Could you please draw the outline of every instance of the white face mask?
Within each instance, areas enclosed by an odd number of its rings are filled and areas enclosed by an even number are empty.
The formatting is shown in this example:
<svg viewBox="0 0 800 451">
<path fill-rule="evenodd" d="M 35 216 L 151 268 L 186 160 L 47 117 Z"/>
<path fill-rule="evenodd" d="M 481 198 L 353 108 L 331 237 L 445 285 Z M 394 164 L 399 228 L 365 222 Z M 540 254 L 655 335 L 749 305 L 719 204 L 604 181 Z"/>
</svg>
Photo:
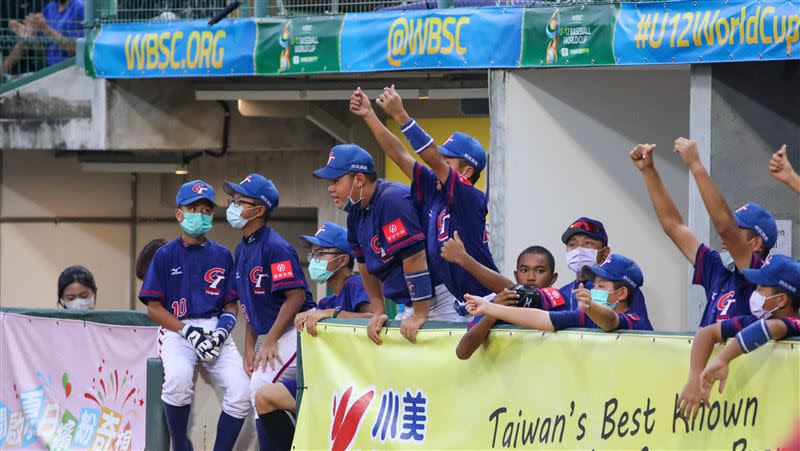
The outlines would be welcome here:
<svg viewBox="0 0 800 451">
<path fill-rule="evenodd" d="M 733 272 L 736 270 L 736 264 L 734 259 L 728 250 L 726 250 L 719 253 L 722 263 L 728 271 Z"/>
<path fill-rule="evenodd" d="M 769 296 L 771 297 L 766 297 L 758 292 L 759 291 L 754 291 L 751 295 L 749 302 L 750 306 L 751 314 L 761 319 L 766 319 L 770 317 L 774 312 L 781 307 L 778 306 L 771 310 L 767 311 L 764 310 L 764 305 L 766 300 L 780 295 Z"/>
<path fill-rule="evenodd" d="M 93 296 L 89 298 L 77 298 L 73 300 L 68 300 L 62 299 L 62 302 L 67 310 L 93 310 L 95 301 Z"/>
<path fill-rule="evenodd" d="M 580 275 L 584 266 L 589 266 L 597 264 L 597 258 L 598 250 L 589 248 L 579 247 L 566 253 L 566 259 L 569 269 L 579 275 Z"/>
</svg>

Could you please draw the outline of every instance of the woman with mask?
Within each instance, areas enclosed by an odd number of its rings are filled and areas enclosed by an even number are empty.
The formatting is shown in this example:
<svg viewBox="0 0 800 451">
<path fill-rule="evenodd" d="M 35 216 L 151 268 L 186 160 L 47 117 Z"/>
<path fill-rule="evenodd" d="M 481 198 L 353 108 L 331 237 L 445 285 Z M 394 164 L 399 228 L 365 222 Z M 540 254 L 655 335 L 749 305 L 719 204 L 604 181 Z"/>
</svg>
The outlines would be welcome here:
<svg viewBox="0 0 800 451">
<path fill-rule="evenodd" d="M 711 389 L 716 381 L 720 381 L 719 392 L 722 393 L 727 379 L 730 361 L 745 353 L 751 352 L 772 340 L 800 336 L 800 262 L 784 255 L 777 254 L 770 257 L 760 269 L 746 269 L 742 271 L 744 277 L 756 287 L 750 296 L 748 304 L 752 314 L 721 321 L 702 328 L 696 334 L 692 346 L 689 376 L 677 402 L 676 408 L 685 419 L 694 419 L 703 405 L 708 405 Z M 709 358 L 716 344 L 733 337 L 712 362 L 706 366 Z"/>
<path fill-rule="evenodd" d="M 338 224 L 327 222 L 321 225 L 314 236 L 303 235 L 302 238 L 310 247 L 308 271 L 312 280 L 320 284 L 326 284 L 332 294 L 319 300 L 317 309 L 299 313 L 295 319 L 295 328 L 300 332 L 304 327 L 310 335 L 316 336 L 316 326 L 319 321 L 326 318 L 369 318 L 373 316 L 369 312 L 370 302 L 360 276 L 353 274 L 354 260 L 352 251 L 347 239 L 347 230 Z M 274 413 L 290 415 L 296 415 L 296 403 L 297 379 L 293 378 L 260 387 L 255 396 L 256 410 L 260 417 Z M 269 424 L 272 430 L 268 431 L 273 445 L 279 450 L 290 449 L 293 437 L 294 420 L 292 426 L 277 430 L 278 423 Z"/>
<path fill-rule="evenodd" d="M 60 275 L 58 279 L 58 299 L 57 303 L 58 307 L 70 310 L 93 310 L 95 306 L 97 291 L 97 287 L 92 273 L 86 268 L 82 266 L 77 265 L 66 268 Z"/>
</svg>

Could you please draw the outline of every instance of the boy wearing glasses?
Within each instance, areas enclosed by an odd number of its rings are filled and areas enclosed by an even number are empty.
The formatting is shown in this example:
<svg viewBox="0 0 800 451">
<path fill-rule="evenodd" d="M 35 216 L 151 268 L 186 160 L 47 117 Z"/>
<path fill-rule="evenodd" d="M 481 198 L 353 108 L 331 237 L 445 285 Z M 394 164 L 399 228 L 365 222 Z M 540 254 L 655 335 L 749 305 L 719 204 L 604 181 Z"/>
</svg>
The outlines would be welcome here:
<svg viewBox="0 0 800 451">
<path fill-rule="evenodd" d="M 347 239 L 347 230 L 338 224 L 327 222 L 320 226 L 314 236 L 301 236 L 310 246 L 308 270 L 311 278 L 316 282 L 322 284 L 326 283 L 332 294 L 319 300 L 316 310 L 311 310 L 298 314 L 295 319 L 295 327 L 299 331 L 305 327 L 310 335 L 316 336 L 316 324 L 323 318 L 371 318 L 370 301 L 360 277 L 353 273 L 354 263 L 354 256 Z M 256 409 L 259 416 L 264 417 L 274 412 L 292 419 L 296 409 L 297 379 L 292 379 L 262 386 L 256 393 Z M 268 433 L 274 447 L 281 450 L 291 448 L 294 431 L 293 423 L 284 421 L 282 425 L 274 422 L 265 426 L 276 430 L 269 429 Z"/>
<path fill-rule="evenodd" d="M 229 250 L 206 238 L 205 234 L 212 228 L 214 205 L 214 189 L 200 179 L 182 185 L 176 197 L 176 218 L 182 230 L 181 236 L 159 248 L 155 254 L 145 276 L 139 298 L 148 308 L 148 316 L 161 325 L 159 354 L 162 359 L 165 375 L 162 391 L 164 410 L 173 449 L 179 451 L 192 450 L 187 432 L 193 389 L 194 370 L 199 359 L 214 381 L 224 392 L 222 408 L 218 423 L 214 450 L 232 450 L 249 409 L 248 377 L 240 363 L 241 357 L 232 339 L 227 339 L 236 324 L 237 299 L 232 280 L 233 260 Z"/>
<path fill-rule="evenodd" d="M 244 368 L 250 376 L 250 397 L 255 407 L 255 393 L 262 386 L 295 377 L 297 342 L 293 324 L 296 313 L 313 308 L 313 300 L 295 250 L 285 239 L 267 225 L 268 216 L 279 204 L 279 192 L 272 181 L 257 173 L 253 173 L 244 178 L 240 183 L 226 181 L 224 185 L 225 192 L 232 197 L 226 214 L 229 224 L 235 229 L 242 231 L 243 239 L 235 250 L 235 289 L 240 299 L 247 324 L 244 355 Z M 265 433 L 264 424 L 276 422 L 284 426 L 289 419 L 282 412 L 276 411 L 262 417 L 259 438 L 261 449 L 267 449 L 267 442 L 275 440 Z"/>
</svg>

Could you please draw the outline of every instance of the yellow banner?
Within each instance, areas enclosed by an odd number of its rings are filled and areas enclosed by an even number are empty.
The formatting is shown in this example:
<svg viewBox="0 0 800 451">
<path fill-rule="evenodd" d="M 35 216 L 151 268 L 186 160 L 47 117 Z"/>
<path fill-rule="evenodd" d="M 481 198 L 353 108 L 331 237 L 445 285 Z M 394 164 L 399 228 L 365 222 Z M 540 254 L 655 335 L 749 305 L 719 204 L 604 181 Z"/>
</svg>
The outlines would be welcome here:
<svg viewBox="0 0 800 451">
<path fill-rule="evenodd" d="M 300 338 L 304 386 L 294 449 L 536 449 L 775 449 L 788 442 L 800 418 L 800 348 L 797 341 L 772 343 L 733 362 L 724 395 L 713 392 L 710 407 L 703 408 L 695 421 L 685 421 L 676 414 L 676 399 L 686 380 L 692 339 L 688 336 L 613 334 L 566 331 L 554 333 L 505 329 L 493 331 L 488 343 L 466 361 L 457 360 L 455 349 L 464 329 L 433 329 L 420 331 L 415 346 L 403 339 L 397 328 L 390 328 L 382 346 L 373 345 L 362 326 L 323 323 L 316 338 L 303 333 Z"/>
</svg>

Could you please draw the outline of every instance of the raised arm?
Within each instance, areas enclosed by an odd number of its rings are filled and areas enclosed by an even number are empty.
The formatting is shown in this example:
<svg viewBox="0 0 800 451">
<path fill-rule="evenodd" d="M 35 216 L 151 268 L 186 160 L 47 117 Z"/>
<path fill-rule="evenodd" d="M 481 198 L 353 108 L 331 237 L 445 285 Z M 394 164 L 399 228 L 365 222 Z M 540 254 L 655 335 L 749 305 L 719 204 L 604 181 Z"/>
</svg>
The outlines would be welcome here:
<svg viewBox="0 0 800 451">
<path fill-rule="evenodd" d="M 401 130 L 409 141 L 414 150 L 433 171 L 438 179 L 443 183 L 446 181 L 449 175 L 449 166 L 440 152 L 433 139 L 414 121 L 410 117 L 404 108 L 401 98 L 393 85 L 385 89 L 376 100 L 379 106 L 403 128 Z"/>
<path fill-rule="evenodd" d="M 457 264 L 462 267 L 482 285 L 493 292 L 498 293 L 507 288 L 514 286 L 514 282 L 497 272 L 485 266 L 476 260 L 467 253 L 457 231 L 455 231 L 453 237 L 448 240 L 442 247 L 442 258 L 448 262 Z"/>
<path fill-rule="evenodd" d="M 415 162 L 414 158 L 409 154 L 400 140 L 390 131 L 386 127 L 373 110 L 369 99 L 359 86 L 353 93 L 350 100 L 350 111 L 357 116 L 363 119 L 383 151 L 401 170 L 408 177 L 413 179 L 413 170 Z"/>
<path fill-rule="evenodd" d="M 745 237 L 741 232 L 735 220 L 733 213 L 728 204 L 716 186 L 700 160 L 696 144 L 694 141 L 683 138 L 678 138 L 675 143 L 675 150 L 681 157 L 684 163 L 692 174 L 695 180 L 707 211 L 715 228 L 723 240 L 727 249 L 736 262 L 736 266 L 741 270 L 750 268 L 752 261 L 752 250 Z"/>
<path fill-rule="evenodd" d="M 787 185 L 797 193 L 800 194 L 800 176 L 794 170 L 788 158 L 786 145 L 784 144 L 778 151 L 774 153 L 770 161 L 769 168 L 771 175 L 777 180 Z"/>
<path fill-rule="evenodd" d="M 652 144 L 638 144 L 630 154 L 633 163 L 641 172 L 644 177 L 650 199 L 663 230 L 683 254 L 690 263 L 694 266 L 697 250 L 702 242 L 696 237 L 685 223 L 677 207 L 669 194 L 654 165 L 653 152 L 656 146 Z"/>
</svg>

